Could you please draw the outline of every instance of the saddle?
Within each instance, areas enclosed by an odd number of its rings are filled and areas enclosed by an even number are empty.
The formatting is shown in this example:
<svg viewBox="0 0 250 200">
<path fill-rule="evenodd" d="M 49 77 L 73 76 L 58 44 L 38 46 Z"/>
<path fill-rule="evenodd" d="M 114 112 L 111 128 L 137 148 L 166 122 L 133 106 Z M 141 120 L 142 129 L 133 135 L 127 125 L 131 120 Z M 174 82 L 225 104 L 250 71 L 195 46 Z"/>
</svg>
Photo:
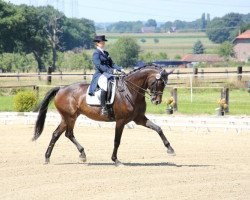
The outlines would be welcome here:
<svg viewBox="0 0 250 200">
<path fill-rule="evenodd" d="M 86 103 L 89 105 L 95 106 L 99 106 L 101 105 L 100 98 L 101 93 L 101 89 L 98 87 L 94 94 L 94 96 L 91 96 L 88 94 L 90 85 L 87 90 L 86 97 Z M 107 94 L 106 105 L 112 105 L 114 101 L 115 93 L 116 84 L 117 80 L 116 79 L 112 80 L 108 80 L 108 85 Z"/>
</svg>

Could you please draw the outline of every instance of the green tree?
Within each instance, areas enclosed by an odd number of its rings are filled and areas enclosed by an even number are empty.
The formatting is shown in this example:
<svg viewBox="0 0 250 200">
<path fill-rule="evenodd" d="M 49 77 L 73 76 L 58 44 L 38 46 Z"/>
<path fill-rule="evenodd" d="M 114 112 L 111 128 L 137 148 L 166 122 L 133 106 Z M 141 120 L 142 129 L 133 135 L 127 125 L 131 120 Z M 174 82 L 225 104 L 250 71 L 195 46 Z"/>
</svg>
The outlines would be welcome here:
<svg viewBox="0 0 250 200">
<path fill-rule="evenodd" d="M 159 43 L 159 39 L 158 38 L 154 38 L 154 43 Z"/>
<path fill-rule="evenodd" d="M 205 13 L 203 13 L 201 19 L 201 30 L 204 31 L 205 31 L 207 24 L 205 16 Z"/>
<path fill-rule="evenodd" d="M 115 63 L 126 68 L 127 67 L 129 67 L 135 64 L 138 59 L 138 55 L 140 50 L 140 46 L 137 44 L 136 40 L 130 37 L 120 37 L 115 43 L 111 45 L 110 52 L 111 55 Z"/>
<path fill-rule="evenodd" d="M 227 41 L 223 42 L 218 48 L 218 54 L 222 57 L 224 57 L 227 61 L 230 57 L 234 56 L 234 52 L 233 45 L 231 42 Z"/>
<path fill-rule="evenodd" d="M 77 47 L 82 47 L 86 49 L 93 48 L 94 46 L 92 45 L 94 45 L 92 41 L 94 37 L 95 33 L 95 29 L 94 22 L 90 20 L 82 18 L 81 19 L 71 18 L 66 18 L 63 24 L 62 31 L 62 36 L 60 39 L 61 44 L 63 48 L 63 50 L 71 50 Z"/>
<path fill-rule="evenodd" d="M 15 44 L 15 40 L 16 34 L 11 31 L 12 25 L 12 24 L 15 20 L 15 16 L 16 18 L 20 18 L 20 16 L 16 16 L 16 11 L 17 13 L 16 7 L 15 7 L 11 4 L 5 2 L 1 0 L 0 1 L 0 47 L 1 51 L 0 53 L 7 52 L 11 52 L 14 50 Z"/>
<path fill-rule="evenodd" d="M 150 27 L 155 27 L 156 28 L 157 27 L 157 23 L 156 20 L 152 19 L 148 19 L 146 23 L 145 22 L 145 26 Z"/>
<path fill-rule="evenodd" d="M 194 44 L 193 49 L 193 54 L 203 54 L 205 49 L 201 41 L 199 40 Z"/>
<path fill-rule="evenodd" d="M 159 52 L 161 53 L 156 54 L 152 52 L 146 52 L 148 53 L 140 54 L 139 59 L 144 61 L 145 62 L 151 62 L 159 60 L 166 60 L 168 59 L 168 55 L 164 52 Z"/>
<path fill-rule="evenodd" d="M 129 22 L 123 21 L 119 21 L 121 22 L 117 22 L 112 24 L 107 27 L 107 31 L 110 32 L 117 32 L 119 33 L 130 32 L 128 33 L 132 32 L 136 33 L 141 32 L 141 28 L 143 27 L 143 23 L 140 21 Z"/>
<path fill-rule="evenodd" d="M 230 13 L 220 18 L 215 18 L 208 24 L 206 33 L 209 39 L 214 42 L 217 43 L 222 43 L 225 41 L 230 41 L 234 39 L 235 35 L 235 28 L 239 27 L 243 22 L 242 20 L 242 16 L 240 14 L 234 13 Z"/>
</svg>

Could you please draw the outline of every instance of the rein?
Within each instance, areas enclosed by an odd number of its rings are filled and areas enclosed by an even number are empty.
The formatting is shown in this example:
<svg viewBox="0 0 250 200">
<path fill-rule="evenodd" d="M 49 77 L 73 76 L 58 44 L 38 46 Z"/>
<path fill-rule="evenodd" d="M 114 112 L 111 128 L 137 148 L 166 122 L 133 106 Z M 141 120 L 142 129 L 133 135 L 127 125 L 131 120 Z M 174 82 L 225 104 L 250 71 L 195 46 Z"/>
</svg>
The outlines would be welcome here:
<svg viewBox="0 0 250 200">
<path fill-rule="evenodd" d="M 126 80 L 123 80 L 124 83 L 130 88 L 137 93 L 145 97 L 146 98 L 151 99 L 143 93 L 142 93 L 138 91 L 132 87 L 131 87 L 127 84 L 129 83 L 135 87 L 139 89 L 144 91 L 146 93 L 151 97 L 153 95 L 148 92 L 148 91 L 141 87 L 135 84 L 130 81 Z"/>
<path fill-rule="evenodd" d="M 153 90 L 153 92 L 148 92 L 148 90 L 141 87 L 137 85 L 132 82 L 127 80 L 121 79 L 121 77 L 118 78 L 122 81 L 121 82 L 125 83 L 126 86 L 132 89 L 132 90 L 146 98 L 151 99 L 143 93 L 136 90 L 135 88 L 139 88 L 137 89 L 141 90 L 147 94 L 151 97 L 154 95 L 163 95 L 163 92 L 159 92 L 155 90 L 157 89 L 156 86 L 157 88 L 158 79 L 154 82 L 152 83 L 152 87 L 154 87 Z M 130 84 L 134 87 L 132 87 L 128 84 Z"/>
</svg>

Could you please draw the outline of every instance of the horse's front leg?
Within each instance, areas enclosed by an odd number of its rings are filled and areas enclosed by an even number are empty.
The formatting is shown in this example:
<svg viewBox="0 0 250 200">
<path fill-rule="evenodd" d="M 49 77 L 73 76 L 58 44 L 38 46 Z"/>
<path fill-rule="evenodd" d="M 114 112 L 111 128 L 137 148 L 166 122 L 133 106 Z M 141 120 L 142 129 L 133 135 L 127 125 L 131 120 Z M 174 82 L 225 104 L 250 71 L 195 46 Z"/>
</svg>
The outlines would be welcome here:
<svg viewBox="0 0 250 200">
<path fill-rule="evenodd" d="M 144 115 L 143 116 L 139 116 L 134 120 L 136 124 L 141 125 L 154 130 L 158 133 L 162 140 L 164 144 L 167 149 L 167 153 L 170 155 L 175 155 L 175 151 L 174 150 L 171 146 L 170 143 L 165 136 L 161 128 L 152 122 Z"/>
<path fill-rule="evenodd" d="M 122 163 L 118 160 L 117 156 L 117 152 L 120 144 L 122 133 L 124 128 L 124 124 L 125 125 L 123 121 L 117 121 L 116 124 L 115 132 L 114 147 L 112 157 L 111 156 L 112 161 L 114 161 L 116 166 L 122 165 Z"/>
</svg>

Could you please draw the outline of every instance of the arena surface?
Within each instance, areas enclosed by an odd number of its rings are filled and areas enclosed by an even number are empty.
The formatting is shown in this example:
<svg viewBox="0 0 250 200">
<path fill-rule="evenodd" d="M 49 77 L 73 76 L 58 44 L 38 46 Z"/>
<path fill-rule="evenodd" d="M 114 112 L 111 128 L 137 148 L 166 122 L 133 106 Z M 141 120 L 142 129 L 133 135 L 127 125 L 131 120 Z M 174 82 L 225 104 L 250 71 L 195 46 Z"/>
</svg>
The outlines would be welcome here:
<svg viewBox="0 0 250 200">
<path fill-rule="evenodd" d="M 250 198 L 250 135 L 247 131 L 237 134 L 233 129 L 227 132 L 219 131 L 210 133 L 202 132 L 196 133 L 191 130 L 184 131 L 180 129 L 169 132 L 167 128 L 163 130 L 176 152 L 176 157 L 168 156 L 159 136 L 153 131 L 136 125 L 135 129 L 125 129 L 118 155 L 124 166 L 115 168 L 110 159 L 113 147 L 114 132 L 113 128 L 85 127 L 76 127 L 75 132 L 76 138 L 85 148 L 87 156 L 87 163 L 83 164 L 78 162 L 78 152 L 76 148 L 64 135 L 60 138 L 53 151 L 50 165 L 44 165 L 44 154 L 56 125 L 46 126 L 44 132 L 36 142 L 31 142 L 34 125 L 9 124 L 0 126 L 0 199 L 42 200 L 47 199 L 89 199 L 93 200 L 110 199 L 169 199 L 173 200 L 184 199 L 224 199 L 231 200 L 240 199 L 245 200 Z"/>
</svg>

